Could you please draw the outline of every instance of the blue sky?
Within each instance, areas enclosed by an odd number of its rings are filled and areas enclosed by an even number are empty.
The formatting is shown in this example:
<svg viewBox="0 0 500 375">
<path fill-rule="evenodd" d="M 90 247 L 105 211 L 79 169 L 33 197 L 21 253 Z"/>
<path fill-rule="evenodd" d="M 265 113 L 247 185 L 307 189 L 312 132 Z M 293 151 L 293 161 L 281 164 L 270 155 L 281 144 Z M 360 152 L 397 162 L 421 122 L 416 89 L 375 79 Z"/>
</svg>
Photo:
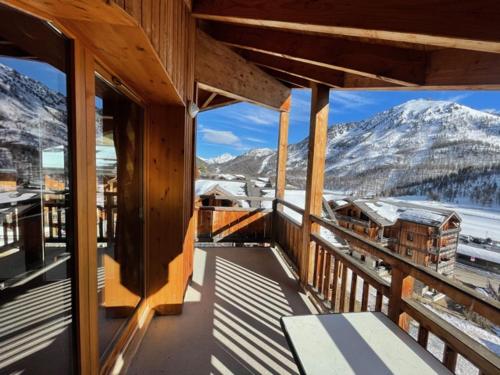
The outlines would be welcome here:
<svg viewBox="0 0 500 375">
<path fill-rule="evenodd" d="M 205 159 L 225 153 L 236 155 L 243 153 L 252 148 L 276 148 L 279 116 L 278 112 L 247 103 L 241 103 L 200 113 L 197 119 L 198 126 L 197 135 L 197 154 Z M 332 90 L 330 96 L 329 124 L 333 125 L 340 123 L 365 119 L 379 112 L 412 99 L 420 98 L 438 100 L 450 100 L 479 110 L 500 111 L 500 91 L 409 91 L 405 92 L 397 91 L 336 91 Z M 310 90 L 292 90 L 292 104 L 290 118 L 289 143 L 295 143 L 307 137 L 309 129 L 310 97 Z"/>
</svg>

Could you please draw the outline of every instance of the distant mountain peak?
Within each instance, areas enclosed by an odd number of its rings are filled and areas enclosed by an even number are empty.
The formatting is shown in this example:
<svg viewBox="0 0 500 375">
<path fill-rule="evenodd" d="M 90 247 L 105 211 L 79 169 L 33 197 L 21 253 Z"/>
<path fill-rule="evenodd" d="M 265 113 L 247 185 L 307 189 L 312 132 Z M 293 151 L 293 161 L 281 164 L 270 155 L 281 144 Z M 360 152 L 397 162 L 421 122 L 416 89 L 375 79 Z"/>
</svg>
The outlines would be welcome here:
<svg viewBox="0 0 500 375">
<path fill-rule="evenodd" d="M 206 159 L 202 158 L 201 159 L 207 163 L 210 164 L 220 164 L 231 161 L 232 160 L 236 157 L 228 153 L 224 153 L 218 156 Z"/>
<path fill-rule="evenodd" d="M 255 148 L 257 149 L 252 149 L 244 154 L 242 155 L 246 156 L 250 156 L 257 157 L 267 156 L 272 154 L 275 153 L 275 150 L 268 148 Z"/>
</svg>

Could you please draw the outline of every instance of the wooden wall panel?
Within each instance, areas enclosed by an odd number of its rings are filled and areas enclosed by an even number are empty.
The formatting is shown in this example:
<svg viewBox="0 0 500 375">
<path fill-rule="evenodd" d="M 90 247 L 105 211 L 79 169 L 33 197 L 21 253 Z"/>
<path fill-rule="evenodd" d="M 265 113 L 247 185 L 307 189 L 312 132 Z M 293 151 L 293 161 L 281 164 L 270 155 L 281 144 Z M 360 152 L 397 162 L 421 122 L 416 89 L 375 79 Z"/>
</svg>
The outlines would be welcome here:
<svg viewBox="0 0 500 375">
<path fill-rule="evenodd" d="M 146 210 L 148 259 L 149 269 L 147 283 L 147 294 L 150 299 L 151 307 L 159 314 L 173 314 L 181 312 L 186 284 L 192 270 L 192 259 L 194 227 L 191 199 L 192 194 L 191 183 L 191 168 L 187 168 L 186 160 L 190 155 L 192 139 L 185 136 L 187 124 L 192 127 L 192 121 L 187 119 L 185 107 L 174 107 L 152 106 L 147 109 L 149 121 L 146 127 L 147 166 L 148 170 Z"/>
<path fill-rule="evenodd" d="M 179 93 L 186 103 L 193 98 L 193 85 L 191 80 L 192 58 L 194 54 L 194 36 L 195 22 L 190 13 L 189 7 L 184 0 L 114 0 L 116 5 L 122 8 L 133 17 L 138 24 L 142 26 Z"/>
</svg>

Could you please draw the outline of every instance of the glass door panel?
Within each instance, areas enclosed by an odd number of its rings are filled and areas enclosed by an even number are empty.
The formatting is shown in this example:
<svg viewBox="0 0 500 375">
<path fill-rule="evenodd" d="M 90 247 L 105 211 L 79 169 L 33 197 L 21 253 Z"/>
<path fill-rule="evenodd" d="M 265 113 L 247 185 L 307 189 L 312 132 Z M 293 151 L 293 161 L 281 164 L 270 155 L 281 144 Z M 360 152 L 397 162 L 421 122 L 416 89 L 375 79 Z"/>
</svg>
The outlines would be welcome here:
<svg viewBox="0 0 500 375">
<path fill-rule="evenodd" d="M 98 282 L 99 318 L 99 340 L 101 357 L 105 356 L 107 350 L 111 347 L 142 298 L 143 294 L 142 197 L 142 143 L 141 134 L 143 113 L 140 107 L 101 79 L 96 78 L 96 137 L 97 199 Z"/>
</svg>

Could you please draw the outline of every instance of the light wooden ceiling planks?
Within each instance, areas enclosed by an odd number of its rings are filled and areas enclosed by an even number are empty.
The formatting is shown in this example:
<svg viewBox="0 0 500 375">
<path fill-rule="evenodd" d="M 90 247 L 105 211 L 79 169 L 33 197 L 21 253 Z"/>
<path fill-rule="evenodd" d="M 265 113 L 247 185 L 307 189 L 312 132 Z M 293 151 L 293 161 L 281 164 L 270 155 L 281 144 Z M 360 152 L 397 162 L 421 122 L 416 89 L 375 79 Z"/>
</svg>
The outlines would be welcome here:
<svg viewBox="0 0 500 375">
<path fill-rule="evenodd" d="M 386 40 L 396 42 L 405 42 L 449 48 L 468 49 L 478 51 L 500 53 L 500 6 L 498 0 L 456 0 L 452 1 L 432 0 L 408 0 L 404 1 L 390 0 L 301 0 L 297 1 L 283 0 L 195 0 L 193 6 L 193 15 L 201 19 L 234 23 L 239 24 L 299 31 L 304 30 L 324 34 Z"/>
</svg>

